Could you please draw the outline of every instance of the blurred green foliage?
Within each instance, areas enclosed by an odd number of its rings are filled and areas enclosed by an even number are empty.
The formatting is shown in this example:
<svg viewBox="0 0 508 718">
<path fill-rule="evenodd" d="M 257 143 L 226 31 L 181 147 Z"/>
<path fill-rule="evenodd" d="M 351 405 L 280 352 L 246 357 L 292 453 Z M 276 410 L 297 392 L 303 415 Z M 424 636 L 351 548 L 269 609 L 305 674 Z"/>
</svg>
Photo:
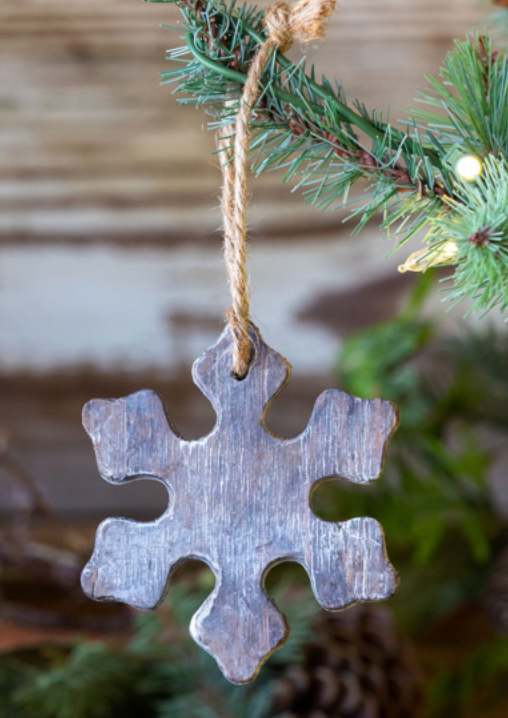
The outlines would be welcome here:
<svg viewBox="0 0 508 718">
<path fill-rule="evenodd" d="M 291 621 L 292 629 L 290 638 L 283 648 L 274 655 L 255 683 L 245 686 L 234 686 L 224 679 L 215 661 L 191 641 L 188 631 L 189 620 L 213 588 L 208 572 L 203 572 L 198 580 L 178 582 L 171 590 L 171 601 L 160 612 L 136 615 L 133 634 L 128 642 L 119 644 L 87 641 L 0 656 L 0 718 L 152 718 L 268 718 L 271 714 L 273 681 L 281 665 L 294 664 L 301 660 L 301 647 L 311 636 L 310 620 L 319 609 L 310 591 L 297 589 L 296 594 L 283 580 L 275 591 L 277 602 Z"/>
<path fill-rule="evenodd" d="M 504 713 L 496 711 L 495 715 L 500 717 L 506 715 L 508 691 L 507 683 L 508 675 L 508 639 L 499 639 L 494 643 L 490 642 L 480 646 L 468 656 L 459 670 L 445 668 L 441 670 L 429 690 L 427 718 L 463 718 L 484 717 L 501 706 Z"/>
<path fill-rule="evenodd" d="M 401 424 L 389 447 L 383 477 L 377 484 L 366 487 L 353 486 L 347 482 L 328 482 L 314 497 L 315 510 L 325 519 L 366 515 L 376 517 L 383 525 L 387 538 L 389 555 L 403 573 L 403 582 L 395 604 L 405 627 L 418 632 L 462 601 L 478 595 L 485 580 L 493 549 L 504 536 L 507 521 L 498 514 L 487 480 L 493 456 L 490 446 L 508 427 L 506 404 L 508 397 L 508 336 L 492 330 L 451 339 L 439 337 L 431 321 L 420 318 L 421 305 L 433 285 L 429 273 L 419 279 L 404 309 L 396 318 L 353 336 L 345 342 L 338 366 L 339 385 L 347 391 L 365 398 L 380 396 L 397 404 L 401 413 Z"/>
<path fill-rule="evenodd" d="M 442 337 L 433 322 L 422 317 L 422 305 L 433 285 L 430 273 L 419 278 L 403 310 L 396 318 L 347 339 L 338 362 L 338 382 L 344 390 L 365 397 L 381 396 L 398 404 L 403 421 L 389 448 L 383 478 L 373 486 L 359 486 L 343 481 L 327 481 L 312 496 L 317 514 L 332 521 L 369 514 L 382 522 L 387 538 L 388 554 L 403 578 L 398 595 L 389 603 L 401 627 L 424 645 L 429 630 L 466 605 L 480 603 L 494 557 L 507 543 L 507 519 L 499 513 L 487 480 L 498 449 L 506 442 L 508 423 L 508 333 L 491 329 L 452 338 Z M 292 566 L 272 570 L 267 584 L 292 625 L 290 642 L 269 659 L 254 684 L 234 687 L 225 681 L 212 658 L 192 643 L 188 635 L 189 619 L 214 585 L 210 571 L 199 572 L 197 582 L 185 578 L 172 588 L 169 602 L 158 613 L 138 616 L 132 637 L 122 644 L 86 642 L 0 656 L 0 718 L 181 718 L 271 718 L 272 692 L 280 667 L 300 661 L 302 647 L 312 634 L 311 619 L 319 609 L 308 589 L 301 589 L 303 569 Z M 450 663 L 440 656 L 434 657 L 428 675 L 428 718 L 476 718 L 505 713 L 489 713 L 490 706 L 501 705 L 508 711 L 508 641 L 491 633 L 473 643 Z"/>
</svg>

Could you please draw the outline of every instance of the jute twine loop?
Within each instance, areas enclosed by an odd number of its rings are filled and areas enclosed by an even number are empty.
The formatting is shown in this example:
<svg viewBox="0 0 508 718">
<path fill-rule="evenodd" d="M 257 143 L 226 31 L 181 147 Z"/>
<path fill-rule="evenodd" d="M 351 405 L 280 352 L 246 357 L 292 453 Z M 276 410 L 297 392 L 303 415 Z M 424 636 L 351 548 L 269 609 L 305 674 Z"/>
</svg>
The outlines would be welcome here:
<svg viewBox="0 0 508 718">
<path fill-rule="evenodd" d="M 232 362 L 232 372 L 238 378 L 244 378 L 248 372 L 251 356 L 251 350 L 248 332 L 250 316 L 250 301 L 246 265 L 247 250 L 246 233 L 246 211 L 248 200 L 247 179 L 251 113 L 256 104 L 261 76 L 272 51 L 277 48 L 284 52 L 288 50 L 296 39 L 307 43 L 325 35 L 324 21 L 335 11 L 336 0 L 300 0 L 292 7 L 282 1 L 278 1 L 266 11 L 264 20 L 268 38 L 260 47 L 250 66 L 234 127 L 224 127 L 219 131 L 217 139 L 223 174 L 222 210 L 223 214 L 225 257 L 232 300 L 228 315 L 234 342 Z M 229 139 L 234 130 L 235 136 L 233 148 Z"/>
</svg>

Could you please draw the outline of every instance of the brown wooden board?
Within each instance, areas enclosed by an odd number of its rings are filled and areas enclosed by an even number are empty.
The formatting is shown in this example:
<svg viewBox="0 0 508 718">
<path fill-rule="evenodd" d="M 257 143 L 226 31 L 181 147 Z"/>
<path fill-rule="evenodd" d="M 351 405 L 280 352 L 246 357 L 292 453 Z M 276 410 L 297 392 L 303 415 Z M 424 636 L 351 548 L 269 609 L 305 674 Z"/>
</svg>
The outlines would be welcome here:
<svg viewBox="0 0 508 718">
<path fill-rule="evenodd" d="M 84 425 L 94 444 L 101 477 L 114 484 L 146 476 L 164 482 L 169 492 L 168 510 L 154 522 L 142 523 L 120 518 L 109 518 L 99 526 L 93 557 L 82 573 L 83 590 L 94 599 L 122 601 L 143 610 L 155 608 L 165 595 L 171 573 L 185 559 L 200 559 L 208 564 L 216 576 L 216 587 L 192 619 L 191 632 L 197 643 L 214 656 L 225 676 L 234 683 L 246 683 L 255 677 L 263 661 L 286 640 L 289 631 L 286 620 L 263 590 L 264 578 L 271 566 L 283 561 L 297 561 L 307 569 L 316 598 L 326 610 L 339 610 L 358 601 L 387 599 L 397 589 L 397 575 L 387 558 L 381 525 L 372 518 L 358 518 L 340 523 L 322 521 L 311 510 L 311 495 L 318 483 L 329 477 L 341 477 L 356 483 L 370 483 L 378 478 L 382 470 L 385 448 L 398 423 L 398 410 L 388 401 L 358 399 L 335 389 L 323 392 L 319 397 L 306 430 L 294 439 L 283 439 L 268 431 L 265 422 L 266 407 L 289 381 L 290 367 L 284 358 L 267 346 L 254 326 L 250 328 L 254 359 L 246 378 L 241 382 L 231 376 L 231 333 L 227 327 L 218 341 L 194 363 L 193 380 L 210 400 L 217 414 L 216 426 L 208 436 L 194 441 L 183 440 L 167 417 L 161 397 L 148 389 L 117 400 L 93 400 L 84 407 Z"/>
<path fill-rule="evenodd" d="M 1 0 L 0 9 L 0 245 L 29 242 L 26 252 L 40 251 L 41 245 L 62 242 L 82 253 L 94 253 L 90 243 L 107 243 L 139 249 L 142 258 L 151 244 L 173 253 L 173 261 L 179 261 L 176 246 L 187 247 L 191 243 L 219 245 L 220 210 L 211 211 L 211 198 L 217 194 L 220 182 L 213 134 L 203 129 L 206 118 L 202 108 L 178 104 L 170 86 L 160 87 L 160 73 L 179 66 L 165 61 L 166 49 L 182 46 L 181 32 L 162 28 L 161 24 L 176 27 L 182 13 L 171 3 L 145 3 L 138 0 Z M 425 73 L 436 73 L 455 36 L 461 39 L 476 26 L 481 32 L 490 5 L 472 0 L 350 0 L 340 3 L 327 28 L 326 40 L 305 48 L 309 65 L 316 63 L 316 77 L 341 78 L 349 98 L 358 97 L 370 109 L 413 105 L 416 90 L 425 87 Z M 341 224 L 350 209 L 319 213 L 314 206 L 303 204 L 301 194 L 279 186 L 284 172 L 267 172 L 252 182 L 254 196 L 249 215 L 249 234 L 275 247 L 281 243 L 292 246 L 298 241 L 313 244 L 317 236 L 335 244 L 338 236 L 348 241 L 350 226 Z M 22 283 L 29 301 L 39 302 L 37 284 Z M 347 272 L 355 270 L 358 244 L 351 241 Z M 366 248 L 362 246 L 361 278 L 363 284 L 373 271 L 365 263 Z M 289 56 L 298 63 L 303 57 L 297 43 Z M 276 276 L 278 288 L 290 283 L 280 271 Z M 28 323 L 28 311 L 18 323 Z M 266 7 L 271 0 L 261 0 L 259 6 Z M 54 304 L 66 307 L 64 298 Z"/>
</svg>

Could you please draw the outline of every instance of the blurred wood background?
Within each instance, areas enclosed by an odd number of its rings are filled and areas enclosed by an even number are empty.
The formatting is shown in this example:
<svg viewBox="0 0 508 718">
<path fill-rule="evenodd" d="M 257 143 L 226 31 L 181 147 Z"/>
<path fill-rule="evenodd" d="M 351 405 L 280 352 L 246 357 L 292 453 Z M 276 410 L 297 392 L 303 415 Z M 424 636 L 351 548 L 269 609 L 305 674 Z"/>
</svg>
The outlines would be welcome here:
<svg viewBox="0 0 508 718">
<path fill-rule="evenodd" d="M 184 433 L 196 437 L 211 427 L 214 416 L 191 382 L 190 363 L 218 335 L 227 294 L 222 262 L 218 198 L 220 175 L 211 154 L 214 145 L 202 112 L 179 106 L 169 87 L 160 88 L 158 73 L 166 69 L 165 49 L 181 44 L 176 33 L 159 26 L 176 24 L 180 13 L 171 5 L 145 4 L 137 0 L 3 0 L 0 6 L 0 422 L 12 432 L 13 450 L 55 508 L 74 515 L 159 513 L 166 500 L 162 489 L 150 481 L 119 490 L 104 484 L 97 475 L 92 449 L 80 425 L 80 405 L 93 396 L 115 396 L 148 385 L 161 390 Z M 322 213 L 302 203 L 300 195 L 280 186 L 275 172 L 253 181 L 250 214 L 254 314 L 268 342 L 285 355 L 296 369 L 292 386 L 273 408 L 272 426 L 288 435 L 304 428 L 317 392 L 333 382 L 333 366 L 342 335 L 394 313 L 410 281 L 394 271 L 405 255 L 383 260 L 389 249 L 374 229 L 352 241 L 341 211 Z M 326 39 L 308 53 L 320 72 L 342 77 L 349 99 L 360 97 L 369 108 L 387 108 L 396 119 L 424 85 L 424 73 L 435 73 L 454 39 L 484 24 L 485 9 L 474 0 L 342 0 Z M 4 480 L 3 509 L 9 509 L 9 493 Z M 428 310 L 443 312 L 437 297 Z M 453 318 L 460 325 L 461 310 Z"/>
<path fill-rule="evenodd" d="M 146 4 L 136 0 L 4 0 L 0 8 L 0 195 L 1 203 L 0 236 L 2 243 L 108 243 L 141 246 L 154 245 L 167 247 L 205 240 L 217 247 L 219 239 L 209 237 L 220 221 L 214 209 L 220 179 L 211 156 L 213 137 L 203 130 L 204 112 L 179 106 L 169 87 L 160 88 L 158 73 L 167 68 L 164 49 L 181 44 L 175 31 L 160 28 L 160 23 L 175 25 L 181 14 L 172 4 Z M 325 41 L 308 52 L 319 72 L 342 78 L 350 100 L 360 97 L 370 109 L 390 107 L 393 119 L 414 99 L 416 90 L 424 85 L 424 74 L 436 72 L 454 37 L 462 37 L 483 18 L 476 0 L 341 0 Z M 320 213 L 302 204 L 300 197 L 279 186 L 279 177 L 273 174 L 253 183 L 254 201 L 250 220 L 255 233 L 277 239 L 282 234 L 314 235 L 315 231 L 340 227 L 337 216 Z"/>
</svg>

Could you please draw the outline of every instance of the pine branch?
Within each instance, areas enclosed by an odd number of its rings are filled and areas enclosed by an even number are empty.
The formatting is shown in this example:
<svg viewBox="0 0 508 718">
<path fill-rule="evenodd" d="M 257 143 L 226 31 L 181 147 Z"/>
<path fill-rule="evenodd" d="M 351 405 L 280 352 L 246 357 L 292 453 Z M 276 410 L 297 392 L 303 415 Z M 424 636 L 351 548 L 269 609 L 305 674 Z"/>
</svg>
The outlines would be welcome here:
<svg viewBox="0 0 508 718">
<path fill-rule="evenodd" d="M 455 304 L 468 297 L 472 302 L 469 312 L 481 311 L 483 315 L 497 306 L 502 312 L 508 305 L 508 164 L 505 159 L 490 158 L 485 159 L 484 172 L 475 183 L 464 183 L 457 188 L 459 200 L 453 202 L 451 212 L 438 214 L 430 219 L 430 234 L 431 246 L 439 250 L 453 242 L 456 248 L 456 267 L 453 279 L 453 289 L 448 298 Z"/>
<path fill-rule="evenodd" d="M 34 670 L 27 672 L 27 681 L 14 694 L 12 702 L 14 708 L 19 708 L 24 718 L 108 718 L 118 712 L 127 718 L 134 715 L 134 706 L 133 702 L 135 679 L 138 679 L 139 667 L 127 656 L 110 650 L 104 645 L 97 643 L 83 643 L 74 648 L 68 658 L 56 654 L 60 662 L 48 670 L 39 672 Z"/>
<path fill-rule="evenodd" d="M 482 157 L 488 154 L 508 157 L 508 57 L 494 51 L 491 42 L 484 36 L 472 36 L 467 42 L 455 41 L 456 48 L 447 57 L 440 74 L 440 78 L 426 77 L 432 88 L 420 94 L 419 102 L 438 111 L 412 108 L 412 116 L 417 120 L 423 121 L 427 130 L 431 132 L 435 142 L 447 147 L 458 145 L 465 154 L 469 152 Z"/>
<path fill-rule="evenodd" d="M 299 186 L 308 188 L 305 194 L 307 200 L 323 208 L 334 205 L 339 197 L 347 198 L 351 185 L 361 178 L 366 178 L 372 186 L 371 200 L 353 212 L 362 227 L 379 208 L 392 204 L 397 195 L 404 195 L 403 205 L 423 215 L 436 198 L 446 199 L 452 190 L 435 177 L 434 167 L 440 168 L 440 156 L 430 141 L 424 144 L 416 131 L 411 136 L 409 130 L 401 131 L 383 122 L 380 114 L 370 113 L 358 103 L 354 109 L 347 104 L 341 87 L 334 88 L 325 78 L 320 86 L 315 80 L 313 68 L 306 74 L 304 61 L 297 66 L 276 52 L 266 70 L 253 126 L 252 145 L 257 173 L 270 169 L 285 168 L 284 182 L 296 178 Z M 248 6 L 227 6 L 219 0 L 191 6 L 184 0 L 176 0 L 183 13 L 187 47 L 171 52 L 169 58 L 184 63 L 184 67 L 163 74 L 164 83 L 176 83 L 177 89 L 186 95 L 180 102 L 205 106 L 212 118 L 211 127 L 230 124 L 234 119 L 251 58 L 264 38 L 262 30 L 262 13 Z M 357 130 L 371 137 L 374 144 L 368 149 L 358 136 Z"/>
<path fill-rule="evenodd" d="M 349 217 L 357 220 L 357 234 L 375 214 L 383 213 L 382 227 L 395 236 L 399 247 L 425 228 L 427 247 L 408 267 L 420 270 L 436 265 L 457 264 L 452 301 L 473 297 L 473 311 L 508 307 L 508 255 L 499 250 L 494 264 L 479 261 L 473 250 L 474 242 L 457 253 L 453 232 L 454 222 L 464 216 L 463 206 L 473 213 L 476 209 L 456 171 L 456 159 L 472 153 L 487 167 L 486 158 L 492 157 L 500 161 L 508 158 L 508 58 L 493 51 L 489 38 L 475 35 L 462 42 L 447 56 L 439 79 L 429 77 L 430 89 L 420 96 L 421 107 L 410 110 L 408 123 L 401 129 L 383 120 L 382 113 L 368 111 L 359 100 L 349 105 L 340 82 L 333 85 L 325 77 L 318 83 L 312 66 L 307 72 L 305 60 L 296 65 L 279 53 L 274 51 L 262 78 L 258 102 L 253 111 L 251 151 L 255 173 L 283 169 L 282 183 L 291 182 L 303 191 L 305 200 L 324 210 L 340 203 L 351 207 Z M 250 62 L 265 38 L 262 12 L 248 5 L 227 5 L 221 0 L 194 3 L 189 0 L 150 0 L 157 2 L 174 2 L 182 10 L 186 45 L 169 53 L 169 59 L 179 63 L 179 67 L 163 74 L 163 83 L 175 85 L 183 104 L 203 105 L 210 116 L 210 129 L 233 125 Z M 498 239 L 498 247 L 508 246 L 508 231 L 497 210 L 484 222 Z M 367 182 L 366 193 L 350 201 L 350 190 L 360 179 Z M 492 173 L 484 175 L 490 181 Z"/>
</svg>

